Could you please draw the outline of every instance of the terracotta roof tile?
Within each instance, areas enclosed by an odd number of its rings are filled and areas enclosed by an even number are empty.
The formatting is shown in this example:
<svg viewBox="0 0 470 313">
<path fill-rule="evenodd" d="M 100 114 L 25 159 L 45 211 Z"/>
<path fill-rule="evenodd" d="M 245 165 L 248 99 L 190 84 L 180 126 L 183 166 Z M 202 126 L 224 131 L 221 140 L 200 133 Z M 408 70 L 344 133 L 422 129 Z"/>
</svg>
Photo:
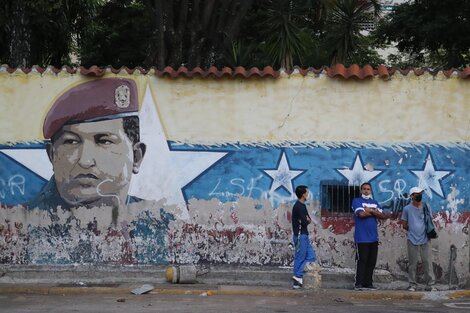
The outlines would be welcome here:
<svg viewBox="0 0 470 313">
<path fill-rule="evenodd" d="M 416 76 L 420 76 L 424 74 L 426 71 L 426 69 L 415 69 L 417 68 L 413 69 L 414 72 Z"/>
<path fill-rule="evenodd" d="M 343 64 L 337 64 L 332 67 L 327 68 L 326 70 L 329 77 L 335 77 L 339 76 L 345 79 L 353 78 L 364 79 L 374 77 L 374 69 L 369 65 L 364 66 L 366 67 L 361 68 L 356 64 L 350 66 L 349 68 L 344 66 Z"/>
<path fill-rule="evenodd" d="M 462 78 L 467 78 L 470 74 L 470 67 L 468 67 L 463 70 L 459 72 L 459 77 Z"/>
<path fill-rule="evenodd" d="M 97 67 L 98 66 L 92 66 L 88 68 L 82 67 L 79 68 L 80 74 L 87 76 L 95 76 L 99 77 L 104 75 L 105 73 L 105 69 Z"/>
<path fill-rule="evenodd" d="M 455 72 L 458 76 L 459 72 L 457 69 L 453 68 L 448 70 L 443 70 L 443 74 L 448 78 L 450 78 Z"/>
<path fill-rule="evenodd" d="M 382 65 L 381 65 L 377 68 L 376 72 L 379 77 L 384 79 L 388 79 L 392 74 L 387 68 L 386 66 Z"/>
<path fill-rule="evenodd" d="M 222 70 L 222 74 L 226 76 L 231 76 L 233 71 L 232 69 L 228 67 L 224 67 Z"/>
<path fill-rule="evenodd" d="M 397 73 L 406 76 L 412 73 L 418 77 L 426 73 L 436 75 L 441 72 L 445 77 L 449 78 L 455 75 L 459 78 L 465 79 L 470 76 L 470 67 L 463 69 L 436 70 L 425 68 L 391 68 L 381 65 L 375 68 L 369 65 L 361 67 L 356 64 L 347 67 L 342 64 L 337 64 L 329 67 L 315 68 L 311 67 L 307 68 L 295 67 L 291 70 L 287 71 L 283 70 L 276 70 L 269 66 L 262 69 L 254 67 L 248 69 L 240 66 L 235 68 L 225 67 L 219 69 L 215 67 L 211 67 L 205 70 L 200 67 L 196 67 L 192 69 L 182 66 L 176 69 L 168 66 L 161 70 L 152 67 L 146 69 L 141 67 L 131 68 L 126 67 L 116 68 L 110 66 L 106 67 L 99 67 L 97 66 L 73 68 L 66 66 L 59 68 L 49 66 L 45 68 L 34 66 L 30 68 L 13 68 L 6 65 L 0 65 L 0 72 L 7 72 L 11 74 L 17 72 L 22 72 L 26 74 L 51 72 L 57 74 L 61 72 L 66 72 L 72 74 L 78 73 L 82 75 L 99 77 L 103 76 L 107 71 L 115 74 L 124 73 L 145 75 L 151 73 L 157 76 L 173 78 L 184 77 L 188 78 L 197 77 L 228 78 L 239 77 L 243 78 L 258 77 L 266 77 L 277 78 L 283 73 L 288 75 L 297 74 L 304 76 L 312 74 L 317 76 L 323 74 L 331 78 L 356 79 L 363 80 L 377 76 L 383 79 L 388 79 Z"/>
</svg>

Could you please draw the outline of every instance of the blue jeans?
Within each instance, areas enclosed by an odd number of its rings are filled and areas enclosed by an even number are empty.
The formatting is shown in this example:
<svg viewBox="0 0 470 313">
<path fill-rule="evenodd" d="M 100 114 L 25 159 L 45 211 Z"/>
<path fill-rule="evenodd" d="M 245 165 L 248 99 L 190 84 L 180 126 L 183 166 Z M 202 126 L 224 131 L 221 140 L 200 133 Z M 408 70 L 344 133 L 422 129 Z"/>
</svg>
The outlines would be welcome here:
<svg viewBox="0 0 470 313">
<path fill-rule="evenodd" d="M 294 235 L 293 239 L 294 243 L 295 250 L 294 261 L 294 275 L 297 277 L 302 278 L 304 274 L 304 266 L 311 262 L 314 262 L 316 259 L 315 253 L 310 243 L 308 235 L 301 234 L 300 237 Z"/>
</svg>

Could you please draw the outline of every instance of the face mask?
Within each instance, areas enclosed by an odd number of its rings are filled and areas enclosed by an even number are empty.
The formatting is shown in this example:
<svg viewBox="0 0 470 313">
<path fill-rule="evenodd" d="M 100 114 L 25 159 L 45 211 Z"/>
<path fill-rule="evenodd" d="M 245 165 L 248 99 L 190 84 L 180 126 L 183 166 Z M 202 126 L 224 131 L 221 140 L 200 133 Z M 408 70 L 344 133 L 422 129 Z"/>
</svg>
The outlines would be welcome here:
<svg viewBox="0 0 470 313">
<path fill-rule="evenodd" d="M 417 202 L 421 202 L 422 198 L 422 194 L 418 194 L 414 196 L 414 200 Z"/>
<path fill-rule="evenodd" d="M 366 195 L 362 194 L 362 198 L 365 199 L 372 199 L 372 195 Z"/>
</svg>

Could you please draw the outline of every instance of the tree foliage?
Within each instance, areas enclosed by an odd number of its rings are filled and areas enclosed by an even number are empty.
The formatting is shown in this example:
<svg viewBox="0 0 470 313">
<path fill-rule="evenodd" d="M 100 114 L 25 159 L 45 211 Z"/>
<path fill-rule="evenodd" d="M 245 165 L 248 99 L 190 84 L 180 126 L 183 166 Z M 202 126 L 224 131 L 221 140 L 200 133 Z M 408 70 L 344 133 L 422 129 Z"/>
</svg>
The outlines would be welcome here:
<svg viewBox="0 0 470 313">
<path fill-rule="evenodd" d="M 278 68 L 292 69 L 293 65 L 308 66 L 322 66 L 326 56 L 320 49 L 320 39 L 328 8 L 332 6 L 334 0 L 262 0 L 254 2 L 253 6 L 244 20 L 242 29 L 239 38 L 232 46 L 237 47 L 244 46 L 242 50 L 229 47 L 226 62 L 233 65 L 235 60 L 239 61 L 235 65 L 264 67 L 268 65 Z"/>
<path fill-rule="evenodd" d="M 243 18 L 252 6 L 253 0 L 176 0 L 172 1 L 156 0 L 145 0 L 144 4 L 153 16 L 151 21 L 153 33 L 150 39 L 150 52 L 145 63 L 155 65 L 159 68 L 166 66 L 178 67 L 183 64 L 191 68 L 196 66 L 207 67 L 211 65 L 222 66 L 224 52 L 228 43 L 232 42 L 238 36 Z"/>
<path fill-rule="evenodd" d="M 388 18 L 383 20 L 377 30 L 377 36 L 380 43 L 393 44 L 404 54 L 406 60 L 402 64 L 414 66 L 419 65 L 425 65 L 434 67 L 455 68 L 467 66 L 470 62 L 469 50 L 470 46 L 470 0 L 417 0 L 401 4 L 392 12 Z M 394 56 L 396 61 L 401 62 L 400 57 Z"/>
<path fill-rule="evenodd" d="M 111 65 L 115 67 L 125 66 L 130 67 L 145 66 L 145 61 L 150 52 L 150 39 L 153 33 L 151 26 L 151 15 L 143 3 L 139 1 L 125 0 L 119 1 L 109 1 L 100 8 L 96 16 L 86 29 L 83 35 L 82 44 L 80 47 L 80 54 L 81 64 L 85 66 L 99 65 L 104 66 Z"/>
<path fill-rule="evenodd" d="M 192 68 L 199 66 L 203 68 L 228 66 L 263 67 L 268 65 L 278 68 L 292 69 L 294 65 L 319 67 L 336 63 L 365 65 L 371 64 L 376 66 L 384 62 L 377 53 L 377 45 L 396 45 L 400 52 L 390 56 L 389 61 L 394 65 L 446 67 L 462 67 L 469 64 L 470 31 L 470 0 L 416 0 L 401 4 L 390 14 L 384 16 L 374 35 L 363 33 L 364 21 L 377 20 L 380 9 L 379 0 L 159 0 L 3 0 L 0 6 L 0 62 L 13 66 L 52 65 L 59 67 L 63 65 L 150 67 L 154 66 L 160 69 L 169 66 L 176 68 L 183 65 Z"/>
<path fill-rule="evenodd" d="M 268 59 L 275 65 L 289 69 L 293 67 L 295 59 L 300 65 L 304 64 L 303 56 L 307 55 L 307 50 L 314 48 L 314 43 L 313 38 L 315 29 L 322 20 L 327 5 L 327 1 L 297 0 L 267 0 L 260 2 L 253 12 L 256 20 L 253 24 L 259 35 L 259 40 L 264 43 Z"/>
<path fill-rule="evenodd" d="M 362 56 L 366 55 L 370 52 L 370 42 L 361 32 L 361 25 L 364 21 L 372 19 L 371 15 L 377 15 L 380 9 L 379 1 L 347 0 L 337 0 L 330 12 L 327 25 L 327 32 L 325 40 L 332 64 L 340 63 L 345 64 L 351 63 L 351 60 L 358 59 Z"/>
<path fill-rule="evenodd" d="M 102 4 L 103 0 L 77 0 L 73 1 L 61 0 L 37 0 L 33 1 L 21 0 L 3 0 L 0 6 L 0 20 L 1 30 L 0 37 L 1 43 L 0 57 L 12 66 L 30 66 L 35 64 L 45 66 L 50 65 L 59 66 L 71 64 L 71 59 L 81 42 L 82 33 L 90 21 L 95 15 L 96 9 Z"/>
</svg>

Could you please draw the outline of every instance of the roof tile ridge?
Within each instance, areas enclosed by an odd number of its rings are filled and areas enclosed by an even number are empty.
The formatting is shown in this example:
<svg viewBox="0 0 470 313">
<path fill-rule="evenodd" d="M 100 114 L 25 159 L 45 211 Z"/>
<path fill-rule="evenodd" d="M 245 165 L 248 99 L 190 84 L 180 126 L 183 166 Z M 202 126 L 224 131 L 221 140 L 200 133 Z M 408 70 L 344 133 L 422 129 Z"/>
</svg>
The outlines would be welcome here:
<svg viewBox="0 0 470 313">
<path fill-rule="evenodd" d="M 330 78 L 333 78 L 337 76 L 340 76 L 344 78 L 348 78 L 346 76 L 346 67 L 342 64 L 335 64 L 331 66 L 326 68 L 327 74 Z"/>
<path fill-rule="evenodd" d="M 470 67 L 467 67 L 463 69 L 459 72 L 458 77 L 461 78 L 465 79 L 466 78 L 469 76 L 470 76 Z"/>
<path fill-rule="evenodd" d="M 94 76 L 99 77 L 103 76 L 106 72 L 106 68 L 102 68 L 95 65 L 94 65 L 87 68 L 82 66 L 79 67 L 79 70 L 80 74 L 87 76 Z"/>
<path fill-rule="evenodd" d="M 378 66 L 376 70 L 376 75 L 383 79 L 387 79 L 391 76 L 393 75 L 394 71 L 391 70 L 384 65 L 382 64 Z"/>
</svg>

